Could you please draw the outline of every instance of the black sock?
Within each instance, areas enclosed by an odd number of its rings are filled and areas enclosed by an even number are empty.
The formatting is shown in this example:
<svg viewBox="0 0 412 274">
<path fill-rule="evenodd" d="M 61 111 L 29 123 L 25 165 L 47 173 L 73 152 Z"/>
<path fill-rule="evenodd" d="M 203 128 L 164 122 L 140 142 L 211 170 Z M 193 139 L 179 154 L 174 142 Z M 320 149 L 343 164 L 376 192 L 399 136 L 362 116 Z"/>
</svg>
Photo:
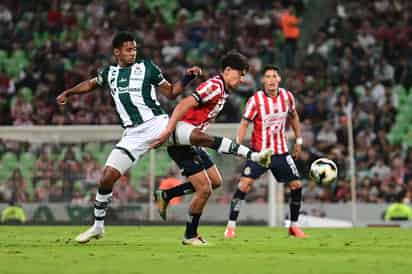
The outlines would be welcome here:
<svg viewBox="0 0 412 274">
<path fill-rule="evenodd" d="M 101 186 L 98 187 L 98 192 L 99 194 L 104 195 L 112 193 L 112 189 L 106 188 L 104 188 Z"/>
<path fill-rule="evenodd" d="M 188 219 L 186 223 L 186 225 L 185 238 L 188 239 L 196 237 L 198 235 L 197 230 L 199 224 L 200 216 L 201 218 L 201 213 L 189 213 Z"/>
<path fill-rule="evenodd" d="M 245 198 L 246 194 L 247 193 L 243 192 L 239 189 L 237 189 L 231 201 L 230 212 L 229 220 L 232 221 L 236 221 L 238 217 L 240 210 L 241 205 Z"/>
<path fill-rule="evenodd" d="M 195 188 L 193 186 L 190 182 L 186 182 L 182 184 L 181 184 L 169 189 L 163 191 L 163 198 L 166 200 L 171 200 L 172 198 L 181 196 L 193 193 L 195 192 Z"/>
<path fill-rule="evenodd" d="M 292 190 L 291 193 L 290 213 L 292 223 L 293 222 L 297 222 L 298 221 L 299 213 L 301 205 L 302 195 L 302 188 L 297 188 L 299 189 Z"/>
</svg>

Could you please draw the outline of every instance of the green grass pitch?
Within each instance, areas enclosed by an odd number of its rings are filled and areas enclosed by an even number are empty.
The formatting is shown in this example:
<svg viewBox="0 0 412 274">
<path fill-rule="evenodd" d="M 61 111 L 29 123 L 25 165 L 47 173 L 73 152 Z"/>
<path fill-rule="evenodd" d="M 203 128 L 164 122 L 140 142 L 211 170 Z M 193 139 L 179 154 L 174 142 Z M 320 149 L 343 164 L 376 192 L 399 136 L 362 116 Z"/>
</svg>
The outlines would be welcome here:
<svg viewBox="0 0 412 274">
<path fill-rule="evenodd" d="M 261 227 L 239 226 L 237 230 L 238 238 L 231 240 L 223 240 L 223 226 L 201 226 L 200 231 L 210 245 L 203 247 L 181 246 L 183 226 L 107 226 L 105 238 L 82 245 L 75 243 L 72 239 L 87 227 L 63 226 L 48 227 L 42 226 L 0 226 L 0 273 L 54 274 L 105 273 L 116 274 L 121 273 L 192 274 L 259 273 L 380 273 L 411 273 L 412 265 L 412 233 L 411 229 L 389 228 L 326 229 L 308 229 L 304 231 L 312 236 L 307 239 L 297 239 L 286 237 L 286 229 Z"/>
</svg>

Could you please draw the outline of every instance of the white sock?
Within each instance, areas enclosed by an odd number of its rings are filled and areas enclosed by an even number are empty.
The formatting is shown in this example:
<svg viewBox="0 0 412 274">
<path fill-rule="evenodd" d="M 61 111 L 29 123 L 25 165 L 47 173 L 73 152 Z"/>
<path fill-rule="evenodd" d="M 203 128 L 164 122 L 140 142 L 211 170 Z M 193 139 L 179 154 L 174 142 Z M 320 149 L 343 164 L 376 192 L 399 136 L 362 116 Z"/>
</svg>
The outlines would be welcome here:
<svg viewBox="0 0 412 274">
<path fill-rule="evenodd" d="M 223 136 L 222 141 L 218 149 L 218 152 L 221 153 L 233 154 L 245 157 L 246 159 L 248 155 L 248 154 L 250 151 L 251 150 L 247 147 L 243 145 L 235 143 L 234 141 Z"/>
<path fill-rule="evenodd" d="M 236 226 L 236 221 L 230 220 L 229 219 L 227 226 L 231 228 L 235 228 Z"/>
<path fill-rule="evenodd" d="M 106 194 L 101 194 L 97 191 L 96 195 L 94 211 L 95 220 L 94 225 L 95 227 L 102 228 L 104 227 L 104 218 L 106 214 L 107 207 L 110 202 L 112 197 L 112 193 Z M 103 203 L 104 204 L 106 205 L 102 208 L 101 209 Z M 100 219 L 98 221 L 96 217 Z M 97 206 L 100 205 L 98 209 Z"/>
<path fill-rule="evenodd" d="M 99 228 L 104 228 L 104 220 L 95 220 L 94 223 L 94 227 Z"/>
<path fill-rule="evenodd" d="M 222 141 L 218 149 L 218 152 L 221 153 L 229 153 L 231 146 L 232 140 L 231 140 L 227 138 L 223 137 L 222 140 Z"/>
<path fill-rule="evenodd" d="M 238 152 L 238 154 L 246 158 L 247 158 L 248 154 L 250 151 L 251 150 L 247 147 L 243 145 L 239 145 Z"/>
<path fill-rule="evenodd" d="M 295 222 L 291 221 L 290 226 L 290 227 L 295 226 L 299 226 L 298 222 L 297 221 Z"/>
</svg>

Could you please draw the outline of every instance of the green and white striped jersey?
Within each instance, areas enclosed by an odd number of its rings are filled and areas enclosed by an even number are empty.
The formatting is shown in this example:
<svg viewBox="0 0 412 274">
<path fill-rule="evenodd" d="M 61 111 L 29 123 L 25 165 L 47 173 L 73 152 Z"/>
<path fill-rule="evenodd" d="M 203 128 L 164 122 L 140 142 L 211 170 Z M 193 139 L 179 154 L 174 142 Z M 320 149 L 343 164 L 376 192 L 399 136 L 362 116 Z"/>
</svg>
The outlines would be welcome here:
<svg viewBox="0 0 412 274">
<path fill-rule="evenodd" d="M 151 60 L 146 59 L 138 61 L 132 65 L 127 67 L 123 67 L 111 65 L 98 72 L 97 82 L 100 86 L 109 88 L 115 104 L 118 115 L 119 114 L 123 127 L 135 126 L 151 119 L 155 116 L 165 114 L 161 107 L 156 97 L 155 86 L 162 84 L 165 80 L 160 70 Z"/>
</svg>

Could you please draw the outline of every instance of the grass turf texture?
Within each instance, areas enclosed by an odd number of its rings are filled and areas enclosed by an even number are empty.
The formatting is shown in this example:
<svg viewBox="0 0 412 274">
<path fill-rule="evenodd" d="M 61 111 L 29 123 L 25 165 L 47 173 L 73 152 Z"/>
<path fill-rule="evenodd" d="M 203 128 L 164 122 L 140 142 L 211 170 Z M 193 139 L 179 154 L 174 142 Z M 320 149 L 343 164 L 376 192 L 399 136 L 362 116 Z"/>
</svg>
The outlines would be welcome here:
<svg viewBox="0 0 412 274">
<path fill-rule="evenodd" d="M 304 231 L 311 235 L 308 239 L 287 238 L 285 229 L 261 227 L 240 226 L 237 230 L 238 238 L 231 240 L 223 240 L 224 227 L 204 226 L 199 229 L 211 245 L 204 247 L 181 246 L 183 226 L 107 226 L 105 238 L 82 245 L 75 243 L 72 239 L 87 227 L 61 226 L 52 227 L 38 226 L 0 226 L 0 273 L 25 273 L 29 274 L 40 273 L 68 273 L 72 274 L 87 273 L 155 273 L 174 274 L 193 273 L 197 274 L 226 273 L 348 273 L 411 273 L 412 265 L 412 238 L 410 229 L 388 228 L 332 229 L 308 229 Z"/>
</svg>

